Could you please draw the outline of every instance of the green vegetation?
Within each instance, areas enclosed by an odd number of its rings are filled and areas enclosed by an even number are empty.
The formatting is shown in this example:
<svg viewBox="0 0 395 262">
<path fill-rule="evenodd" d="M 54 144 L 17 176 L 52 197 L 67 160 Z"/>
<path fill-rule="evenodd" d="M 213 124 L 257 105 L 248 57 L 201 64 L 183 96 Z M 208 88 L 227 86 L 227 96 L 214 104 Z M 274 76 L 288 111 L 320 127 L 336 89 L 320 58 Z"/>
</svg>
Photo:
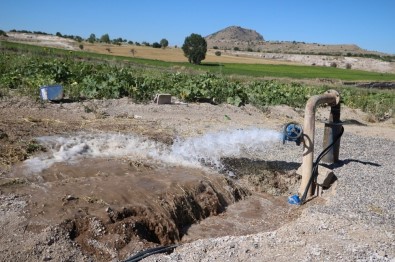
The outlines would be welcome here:
<svg viewBox="0 0 395 262">
<path fill-rule="evenodd" d="M 101 36 L 100 41 L 101 42 L 109 44 L 111 42 L 110 38 L 108 34 L 105 34 Z"/>
<path fill-rule="evenodd" d="M 201 35 L 192 33 L 190 36 L 186 37 L 184 43 L 182 47 L 184 54 L 188 59 L 189 63 L 197 64 L 197 65 L 201 64 L 201 61 L 205 59 L 205 57 L 207 50 L 207 43 L 206 41 Z"/>
<path fill-rule="evenodd" d="M 0 97 L 19 94 L 39 98 L 39 87 L 56 83 L 64 86 L 66 97 L 74 101 L 89 99 L 99 99 L 129 97 L 138 102 L 145 102 L 151 100 L 156 93 L 163 92 L 169 93 L 185 101 L 209 101 L 213 103 L 229 103 L 238 106 L 249 103 L 262 107 L 269 105 L 282 104 L 297 107 L 303 107 L 310 96 L 321 93 L 330 88 L 326 86 L 307 86 L 299 83 L 283 82 L 276 80 L 261 80 L 263 76 L 267 76 L 299 78 L 305 77 L 310 78 L 317 77 L 353 80 L 377 79 L 384 80 L 395 80 L 395 75 L 371 73 L 362 71 L 347 70 L 329 67 L 316 67 L 281 65 L 264 65 L 226 64 L 221 67 L 216 64 L 207 64 L 199 66 L 186 63 L 171 63 L 153 60 L 139 59 L 93 54 L 80 51 L 76 52 L 24 45 L 0 42 Z M 360 108 L 377 116 L 381 116 L 388 112 L 393 112 L 395 95 L 394 91 L 385 91 L 344 87 L 335 87 L 341 92 L 344 104 L 354 108 Z M 191 69 L 189 73 L 176 72 L 175 67 L 181 67 Z M 233 75 L 248 75 L 249 79 Z M 221 69 L 224 74 L 220 74 Z"/>
<path fill-rule="evenodd" d="M 334 79 L 352 81 L 395 81 L 395 74 L 371 72 L 358 70 L 347 70 L 333 67 L 313 66 L 279 65 L 265 64 L 221 64 L 208 64 L 206 69 L 212 72 L 218 72 L 220 67 L 222 66 L 222 73 L 229 75 L 243 75 L 255 77 L 270 77 L 281 78 L 304 79 L 315 79 L 319 78 L 324 79 Z"/>
<path fill-rule="evenodd" d="M 160 40 L 160 44 L 162 48 L 164 48 L 168 47 L 169 43 L 167 39 L 164 38 Z"/>
</svg>

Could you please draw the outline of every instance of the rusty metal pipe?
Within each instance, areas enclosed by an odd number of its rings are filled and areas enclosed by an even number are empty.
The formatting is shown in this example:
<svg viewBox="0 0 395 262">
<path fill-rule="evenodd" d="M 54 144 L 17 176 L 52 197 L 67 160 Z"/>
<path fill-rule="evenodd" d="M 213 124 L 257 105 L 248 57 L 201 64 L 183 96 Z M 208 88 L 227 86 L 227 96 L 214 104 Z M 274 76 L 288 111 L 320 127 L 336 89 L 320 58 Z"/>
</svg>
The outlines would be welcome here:
<svg viewBox="0 0 395 262">
<path fill-rule="evenodd" d="M 328 120 L 325 124 L 324 136 L 323 141 L 323 148 L 326 148 L 334 142 L 334 141 L 339 135 L 341 133 L 342 127 L 340 119 L 340 103 L 331 107 L 330 115 Z M 335 163 L 339 160 L 340 138 L 337 141 L 324 157 L 322 158 L 322 162 L 329 164 Z"/>
<path fill-rule="evenodd" d="M 328 90 L 323 94 L 310 97 L 306 104 L 305 111 L 304 123 L 303 132 L 303 149 L 302 172 L 302 178 L 301 185 L 299 189 L 299 194 L 302 195 L 309 183 L 312 174 L 314 151 L 315 122 L 315 117 L 316 107 L 321 104 L 327 104 L 330 106 L 334 106 L 340 103 L 340 97 L 339 93 L 335 90 Z M 311 185 L 308 192 L 308 196 L 312 196 L 312 188 Z"/>
</svg>

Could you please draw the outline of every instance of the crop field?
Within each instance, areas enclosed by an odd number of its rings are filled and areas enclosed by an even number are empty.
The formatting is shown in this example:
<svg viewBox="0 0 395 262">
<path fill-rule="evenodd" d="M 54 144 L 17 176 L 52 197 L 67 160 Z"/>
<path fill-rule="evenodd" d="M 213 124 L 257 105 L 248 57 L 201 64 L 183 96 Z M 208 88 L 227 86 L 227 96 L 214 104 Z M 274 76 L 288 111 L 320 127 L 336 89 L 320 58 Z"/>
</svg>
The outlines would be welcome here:
<svg viewBox="0 0 395 262">
<path fill-rule="evenodd" d="M 395 75 L 324 67 L 285 65 L 206 62 L 201 65 L 194 65 L 183 62 L 167 62 L 159 60 L 146 59 L 78 51 L 70 51 L 11 43 L 0 42 L 0 97 L 17 93 L 38 98 L 38 91 L 40 86 L 53 84 L 62 84 L 65 88 L 65 95 L 74 102 L 86 99 L 99 99 L 129 97 L 138 102 L 144 102 L 150 100 L 156 93 L 163 92 L 169 93 L 184 101 L 205 101 L 213 103 L 227 103 L 239 106 L 249 103 L 261 107 L 269 105 L 284 104 L 296 107 L 303 107 L 306 101 L 311 95 L 323 92 L 329 86 L 321 85 L 307 85 L 290 81 L 289 79 L 317 78 L 362 81 L 390 81 L 395 80 Z M 369 90 L 339 86 L 335 88 L 342 92 L 343 102 L 348 106 L 361 109 L 379 116 L 393 112 L 395 93 L 391 91 Z M 288 81 L 274 80 L 267 80 L 263 77 L 280 78 L 287 78 Z M 159 51 L 176 52 L 172 49 Z M 140 48 L 137 52 L 144 50 Z"/>
<path fill-rule="evenodd" d="M 169 47 L 164 49 L 160 48 L 155 48 L 144 46 L 121 45 L 121 46 L 97 43 L 93 44 L 89 43 L 84 43 L 84 50 L 88 52 L 118 56 L 158 60 L 170 62 L 174 62 L 185 63 L 186 59 L 180 47 L 178 48 Z M 295 64 L 295 63 L 276 61 L 265 59 L 246 57 L 238 57 L 231 55 L 227 55 L 226 52 L 222 52 L 221 56 L 216 56 L 214 53 L 215 50 L 209 50 L 206 55 L 205 63 L 231 63 L 254 64 Z"/>
</svg>

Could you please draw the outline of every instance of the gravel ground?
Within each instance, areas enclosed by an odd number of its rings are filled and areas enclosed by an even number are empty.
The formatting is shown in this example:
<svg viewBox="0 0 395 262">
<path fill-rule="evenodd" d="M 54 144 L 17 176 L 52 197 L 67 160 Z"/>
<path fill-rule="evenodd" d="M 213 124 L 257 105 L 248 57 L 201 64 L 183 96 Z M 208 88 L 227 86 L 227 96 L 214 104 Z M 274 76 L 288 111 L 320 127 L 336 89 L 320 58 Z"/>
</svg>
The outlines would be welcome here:
<svg viewBox="0 0 395 262">
<path fill-rule="evenodd" d="M 180 245 L 173 253 L 148 257 L 145 261 L 347 261 L 395 261 L 394 177 L 395 141 L 394 122 L 391 118 L 385 123 L 370 123 L 365 120 L 369 117 L 356 110 L 342 108 L 342 120 L 352 119 L 363 124 L 346 126 L 342 139 L 340 153 L 341 163 L 333 168 L 338 181 L 328 190 L 324 191 L 323 197 L 306 203 L 300 217 L 274 231 L 242 236 L 230 236 L 200 240 Z M 83 131 L 133 133 L 164 142 L 177 136 L 192 137 L 221 130 L 256 127 L 280 130 L 283 123 L 291 121 L 303 122 L 303 111 L 283 106 L 269 108 L 264 112 L 250 106 L 237 108 L 229 105 L 217 106 L 206 104 L 172 105 L 159 106 L 154 104 L 142 105 L 133 104 L 127 98 L 118 100 L 92 101 L 81 103 L 49 104 L 44 106 L 25 100 L 5 100 L 0 103 L 0 128 L 2 132 L 3 160 L 0 171 L 6 174 L 9 169 L 3 166 L 15 164 L 24 159 L 23 150 L 32 138 L 45 135 L 68 134 Z M 29 197 L 18 193 L 18 180 L 14 180 L 15 192 L 8 193 L 7 178 L 0 177 L 0 229 L 0 261 L 95 261 L 83 253 L 67 233 L 54 226 L 32 228 L 27 219 L 26 209 Z M 291 166 L 301 163 L 302 148 L 290 143 L 284 145 L 280 143 L 269 148 L 264 159 Z M 316 154 L 320 153 L 323 133 L 322 124 L 317 124 L 316 145 Z M 317 121 L 328 116 L 327 110 L 317 109 Z M 18 151 L 22 156 L 16 158 Z"/>
<path fill-rule="evenodd" d="M 237 237 L 226 237 L 201 240 L 180 246 L 170 255 L 158 255 L 147 258 L 143 261 L 291 261 L 395 261 L 395 199 L 394 195 L 395 141 L 387 139 L 373 138 L 367 138 L 347 133 L 347 126 L 346 131 L 342 138 L 340 155 L 341 163 L 334 170 L 337 180 L 336 184 L 322 196 L 328 201 L 323 205 L 312 205 L 305 209 L 299 219 L 273 232 Z M 284 146 L 273 147 L 267 156 L 269 160 L 277 160 L 289 162 L 300 162 L 300 154 L 301 148 L 288 144 Z M 315 141 L 322 141 L 322 130 L 318 130 Z M 316 152 L 320 151 L 320 146 L 316 144 Z"/>
</svg>

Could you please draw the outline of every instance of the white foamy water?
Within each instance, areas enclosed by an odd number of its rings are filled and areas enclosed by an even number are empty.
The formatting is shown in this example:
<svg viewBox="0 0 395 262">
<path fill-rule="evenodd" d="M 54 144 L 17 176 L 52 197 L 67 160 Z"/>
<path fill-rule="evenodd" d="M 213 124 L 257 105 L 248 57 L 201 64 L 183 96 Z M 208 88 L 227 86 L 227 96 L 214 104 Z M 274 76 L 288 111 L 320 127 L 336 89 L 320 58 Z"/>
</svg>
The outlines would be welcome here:
<svg viewBox="0 0 395 262">
<path fill-rule="evenodd" d="M 254 128 L 252 129 L 224 131 L 215 133 L 209 133 L 202 136 L 185 139 L 176 139 L 171 146 L 151 140 L 132 135 L 112 134 L 82 134 L 70 137 L 51 136 L 38 138 L 37 141 L 48 148 L 48 152 L 44 155 L 39 156 L 26 160 L 25 164 L 28 169 L 33 172 L 39 172 L 58 162 L 74 162 L 86 157 L 111 158 L 127 157 L 131 159 L 150 159 L 167 163 L 181 165 L 198 166 L 203 163 L 217 168 L 221 168 L 221 158 L 226 157 L 255 157 L 263 154 L 272 142 L 278 142 L 281 138 L 280 133 L 272 130 Z"/>
</svg>

